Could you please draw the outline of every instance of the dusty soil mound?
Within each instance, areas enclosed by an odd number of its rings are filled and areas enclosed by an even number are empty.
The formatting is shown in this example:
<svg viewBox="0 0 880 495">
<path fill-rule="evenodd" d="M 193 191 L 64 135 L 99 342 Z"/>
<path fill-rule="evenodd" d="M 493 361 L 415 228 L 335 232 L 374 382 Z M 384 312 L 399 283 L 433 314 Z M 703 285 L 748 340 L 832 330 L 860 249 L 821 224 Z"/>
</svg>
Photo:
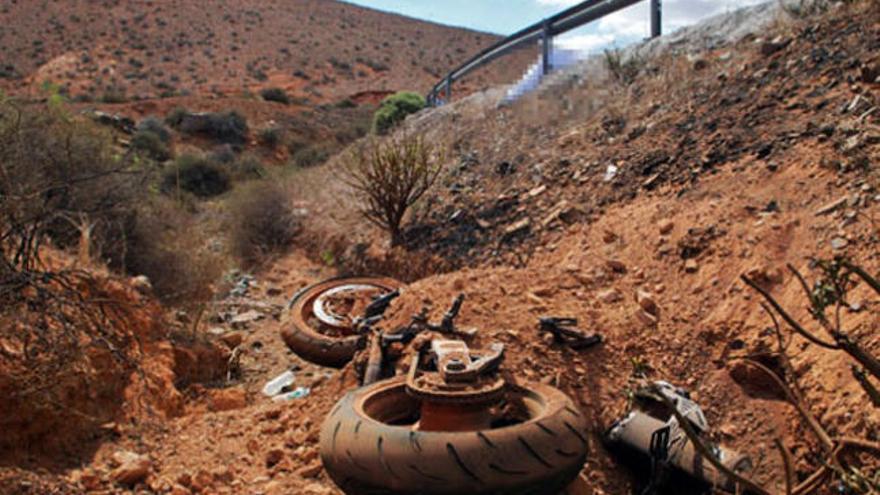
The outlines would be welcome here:
<svg viewBox="0 0 880 495">
<path fill-rule="evenodd" d="M 169 343 L 170 333 L 161 307 L 129 281 L 81 272 L 37 288 L 39 299 L 26 296 L 17 308 L 4 308 L 3 332 L 0 336 L 0 392 L 4 397 L 0 410 L 0 463 L 25 467 L 38 465 L 52 469 L 69 467 L 89 458 L 100 443 L 117 437 L 120 423 L 177 416 L 183 411 L 183 396 L 175 384 L 218 379 L 225 371 L 227 353 L 203 341 Z"/>
</svg>

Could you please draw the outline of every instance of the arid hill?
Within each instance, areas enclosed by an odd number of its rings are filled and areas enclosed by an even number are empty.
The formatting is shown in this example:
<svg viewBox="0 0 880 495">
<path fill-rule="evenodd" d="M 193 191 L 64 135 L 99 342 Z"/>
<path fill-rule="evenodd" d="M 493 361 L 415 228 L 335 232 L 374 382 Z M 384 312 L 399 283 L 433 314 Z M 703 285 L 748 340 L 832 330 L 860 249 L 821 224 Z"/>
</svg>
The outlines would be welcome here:
<svg viewBox="0 0 880 495">
<path fill-rule="evenodd" d="M 493 35 L 438 25 L 329 0 L 213 0 L 199 3 L 177 0 L 129 1 L 117 0 L 17 1 L 4 2 L 0 14 L 0 88 L 16 93 L 36 94 L 47 81 L 58 85 L 76 99 L 113 101 L 187 95 L 228 95 L 279 86 L 295 97 L 317 102 L 331 102 L 365 93 L 405 89 L 426 90 L 445 72 L 497 38 Z M 501 64 L 470 81 L 475 86 L 513 79 L 522 67 L 515 64 Z"/>
</svg>

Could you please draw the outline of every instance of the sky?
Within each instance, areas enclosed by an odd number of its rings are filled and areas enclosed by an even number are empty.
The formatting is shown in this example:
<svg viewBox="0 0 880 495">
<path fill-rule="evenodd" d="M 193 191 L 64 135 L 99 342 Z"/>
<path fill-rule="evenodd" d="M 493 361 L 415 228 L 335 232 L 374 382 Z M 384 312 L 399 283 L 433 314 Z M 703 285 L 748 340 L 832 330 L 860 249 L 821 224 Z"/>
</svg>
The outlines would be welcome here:
<svg viewBox="0 0 880 495">
<path fill-rule="evenodd" d="M 440 23 L 499 34 L 508 35 L 578 3 L 583 0 L 345 0 L 352 3 Z M 606 17 L 589 25 L 569 33 L 557 40 L 557 44 L 568 48 L 591 51 L 599 50 L 611 46 L 621 46 L 648 37 L 650 28 L 647 0 L 629 8 Z M 739 7 L 761 3 L 768 0 L 663 0 L 664 31 L 668 32 L 716 14 L 734 10 Z"/>
</svg>

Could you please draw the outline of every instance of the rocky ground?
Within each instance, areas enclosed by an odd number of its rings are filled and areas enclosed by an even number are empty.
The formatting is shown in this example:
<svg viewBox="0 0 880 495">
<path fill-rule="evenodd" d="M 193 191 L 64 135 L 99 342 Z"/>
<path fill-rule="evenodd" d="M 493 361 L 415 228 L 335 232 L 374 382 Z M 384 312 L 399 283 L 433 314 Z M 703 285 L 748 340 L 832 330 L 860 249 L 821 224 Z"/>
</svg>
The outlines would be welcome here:
<svg viewBox="0 0 880 495">
<path fill-rule="evenodd" d="M 383 326 L 398 327 L 425 306 L 436 321 L 456 294 L 467 295 L 458 324 L 479 329 L 474 347 L 500 341 L 508 347 L 506 367 L 524 379 L 552 383 L 573 397 L 590 418 L 594 436 L 584 474 L 592 494 L 629 494 L 644 475 L 631 472 L 601 446 L 601 433 L 625 411 L 636 377 L 666 380 L 689 390 L 704 409 L 716 440 L 753 457 L 756 467 L 750 476 L 776 493 L 783 493 L 783 464 L 773 444 L 779 438 L 794 455 L 796 477 L 803 479 L 821 463 L 817 442 L 777 387 L 741 364 L 746 356 L 779 367 L 767 354 L 776 348 L 776 337 L 758 296 L 738 278 L 744 273 L 760 281 L 800 322 L 811 323 L 801 288 L 786 266 L 789 262 L 813 280 L 819 275 L 810 259 L 844 254 L 874 273 L 880 272 L 880 178 L 876 166 L 880 141 L 877 58 L 880 18 L 876 5 L 865 3 L 779 24 L 766 36 L 754 36 L 696 58 L 673 56 L 644 83 L 615 90 L 620 99 L 614 106 L 596 103 L 595 113 L 561 113 L 562 117 L 529 123 L 542 101 L 499 110 L 460 104 L 426 116 L 412 125 L 453 136 L 462 157 L 431 202 L 433 208 L 410 233 L 410 248 L 440 253 L 454 270 L 415 281 L 392 305 Z M 12 461 L 1 472 L 3 493 L 314 493 L 339 493 L 321 469 L 316 443 L 321 419 L 354 382 L 352 371 L 322 369 L 290 355 L 279 338 L 285 303 L 298 289 L 334 274 L 334 268 L 313 262 L 314 254 L 296 251 L 250 278 L 234 278 L 238 285 L 207 312 L 201 330 L 230 351 L 231 376 L 184 387 L 184 411 L 164 421 L 145 415 L 123 425 L 88 458 L 48 471 Z M 787 348 L 807 406 L 832 435 L 878 440 L 880 415 L 850 374 L 851 359 L 794 336 Z M 880 354 L 880 338 L 876 330 L 880 298 L 860 283 L 840 315 L 843 326 L 872 353 Z M 540 316 L 576 316 L 581 327 L 604 335 L 604 344 L 578 352 L 556 344 L 537 330 Z M 260 393 L 267 380 L 295 368 L 295 385 L 310 388 L 307 396 L 278 403 Z M 597 89 L 590 85 L 573 88 L 562 100 L 585 103 Z M 342 207 L 328 220 L 345 226 L 351 219 Z M 868 472 L 877 474 L 878 460 L 865 459 Z M 350 235 L 375 239 L 375 232 L 353 230 Z M 818 493 L 839 493 L 834 485 Z"/>
</svg>

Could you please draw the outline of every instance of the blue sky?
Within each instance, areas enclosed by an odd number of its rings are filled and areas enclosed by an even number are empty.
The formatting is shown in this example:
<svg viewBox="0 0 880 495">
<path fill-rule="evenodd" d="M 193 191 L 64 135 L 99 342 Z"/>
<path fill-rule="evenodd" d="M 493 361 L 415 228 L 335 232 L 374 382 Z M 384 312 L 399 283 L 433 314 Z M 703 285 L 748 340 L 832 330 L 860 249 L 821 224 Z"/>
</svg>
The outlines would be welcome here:
<svg viewBox="0 0 880 495">
<path fill-rule="evenodd" d="M 459 26 L 501 34 L 509 34 L 580 2 L 582 0 L 345 0 L 352 3 L 450 25 Z M 564 46 L 586 50 L 596 50 L 612 45 L 623 45 L 645 37 L 649 34 L 648 2 L 644 1 L 567 35 L 559 42 Z M 663 0 L 665 31 L 691 24 L 701 19 L 748 5 L 757 4 L 767 0 Z"/>
</svg>

